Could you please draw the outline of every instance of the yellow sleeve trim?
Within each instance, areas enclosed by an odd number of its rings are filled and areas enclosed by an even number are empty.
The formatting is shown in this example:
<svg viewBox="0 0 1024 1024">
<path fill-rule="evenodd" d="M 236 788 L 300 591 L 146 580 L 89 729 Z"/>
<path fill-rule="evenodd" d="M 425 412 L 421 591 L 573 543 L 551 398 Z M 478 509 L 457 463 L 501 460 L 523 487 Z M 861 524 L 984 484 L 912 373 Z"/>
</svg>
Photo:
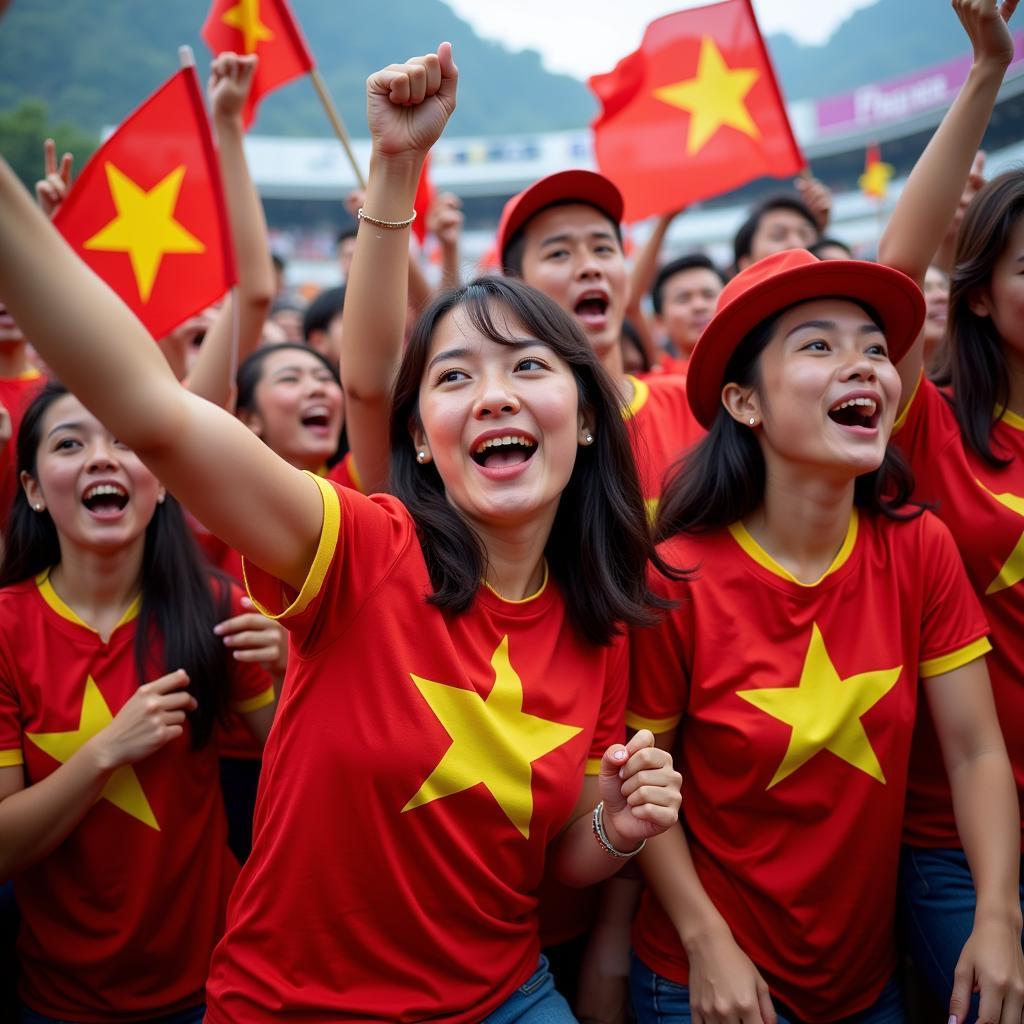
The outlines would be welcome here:
<svg viewBox="0 0 1024 1024">
<path fill-rule="evenodd" d="M 602 758 L 588 758 L 586 761 L 584 774 L 587 776 L 597 776 L 600 772 L 600 767 L 602 762 Z"/>
<path fill-rule="evenodd" d="M 663 719 L 653 719 L 645 718 L 627 710 L 626 723 L 629 728 L 636 730 L 647 729 L 656 735 L 676 729 L 683 715 L 679 714 Z"/>
<path fill-rule="evenodd" d="M 923 369 L 908 400 L 894 422 L 892 433 L 893 435 L 902 428 L 909 414 L 911 407 L 916 399 L 922 383 L 924 379 Z"/>
<path fill-rule="evenodd" d="M 626 379 L 632 385 L 633 391 L 632 397 L 629 403 L 622 407 L 622 419 L 627 420 L 636 416 L 646 403 L 650 394 L 650 387 L 646 382 L 627 374 Z"/>
<path fill-rule="evenodd" d="M 243 573 L 246 589 L 256 608 L 266 617 L 277 620 L 300 614 L 319 593 L 335 552 L 339 535 L 341 511 L 339 497 L 329 482 L 320 478 L 316 474 L 307 472 L 308 476 L 315 481 L 321 492 L 324 508 L 324 517 L 319 544 L 305 581 L 294 601 L 281 612 L 275 612 L 264 607 L 253 593 L 249 584 L 244 557 L 242 564 Z"/>
<path fill-rule="evenodd" d="M 273 703 L 275 696 L 275 691 L 272 683 L 265 691 L 249 699 L 233 704 L 233 710 L 243 714 L 254 712 Z"/>
<path fill-rule="evenodd" d="M 23 765 L 24 761 L 22 750 L 18 749 L 0 750 L 0 768 Z"/>
<path fill-rule="evenodd" d="M 929 678 L 949 672 L 964 666 L 991 651 L 991 645 L 987 637 L 984 636 L 958 650 L 942 656 L 924 661 L 919 664 L 919 677 L 924 678 Z"/>
</svg>

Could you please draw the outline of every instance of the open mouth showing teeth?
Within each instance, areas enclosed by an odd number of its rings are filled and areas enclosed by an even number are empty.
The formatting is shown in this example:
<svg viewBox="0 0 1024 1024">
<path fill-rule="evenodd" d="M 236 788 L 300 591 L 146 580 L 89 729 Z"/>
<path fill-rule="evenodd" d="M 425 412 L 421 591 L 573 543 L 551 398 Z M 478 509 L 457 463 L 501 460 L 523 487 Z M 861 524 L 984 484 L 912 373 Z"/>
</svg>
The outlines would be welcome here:
<svg viewBox="0 0 1024 1024">
<path fill-rule="evenodd" d="M 874 399 L 860 397 L 843 401 L 833 406 L 828 413 L 829 417 L 835 422 L 841 425 L 846 426 L 873 428 L 877 426 L 880 414 L 878 403 Z"/>
<path fill-rule="evenodd" d="M 327 414 L 323 413 L 317 413 L 302 417 L 302 425 L 306 427 L 311 427 L 326 428 L 329 424 L 329 418 Z"/>
<path fill-rule="evenodd" d="M 120 511 L 125 507 L 128 501 L 127 491 L 117 485 L 103 484 L 89 488 L 83 497 L 83 502 L 89 511 L 114 510 Z"/>
<path fill-rule="evenodd" d="M 521 435 L 507 435 L 507 436 L 485 439 L 470 455 L 478 465 L 491 468 L 502 468 L 523 463 L 532 457 L 537 447 L 536 443 Z"/>
<path fill-rule="evenodd" d="M 589 296 L 583 298 L 578 301 L 574 308 L 575 314 L 583 319 L 605 317 L 608 307 L 608 299 L 598 296 Z"/>
</svg>

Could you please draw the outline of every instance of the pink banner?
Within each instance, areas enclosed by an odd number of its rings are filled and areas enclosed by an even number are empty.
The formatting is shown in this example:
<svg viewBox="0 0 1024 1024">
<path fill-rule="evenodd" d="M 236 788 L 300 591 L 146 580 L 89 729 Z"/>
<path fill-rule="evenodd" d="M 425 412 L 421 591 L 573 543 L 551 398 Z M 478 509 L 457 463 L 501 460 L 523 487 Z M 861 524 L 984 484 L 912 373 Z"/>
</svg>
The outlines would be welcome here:
<svg viewBox="0 0 1024 1024">
<path fill-rule="evenodd" d="M 972 63 L 970 56 L 948 61 L 911 74 L 879 83 L 868 84 L 850 92 L 818 101 L 816 105 L 817 128 L 821 135 L 846 134 L 893 122 L 906 120 L 922 112 L 949 105 L 966 79 Z M 1024 31 L 1014 34 L 1015 55 L 1007 75 L 1024 71 Z"/>
</svg>

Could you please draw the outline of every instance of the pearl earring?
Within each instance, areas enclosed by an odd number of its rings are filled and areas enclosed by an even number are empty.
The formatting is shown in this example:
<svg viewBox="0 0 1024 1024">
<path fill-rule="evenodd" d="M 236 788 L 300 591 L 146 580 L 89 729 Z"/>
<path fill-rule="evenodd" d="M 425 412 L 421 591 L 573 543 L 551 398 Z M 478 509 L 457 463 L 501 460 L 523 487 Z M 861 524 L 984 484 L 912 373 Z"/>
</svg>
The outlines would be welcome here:
<svg viewBox="0 0 1024 1024">
<path fill-rule="evenodd" d="M 417 461 L 422 464 L 426 461 L 426 452 L 423 450 L 419 450 L 417 453 Z"/>
<path fill-rule="evenodd" d="M 588 445 L 592 443 L 594 439 L 592 434 L 588 432 L 584 438 L 584 443 Z"/>
<path fill-rule="evenodd" d="M 42 509 L 42 505 L 38 503 L 37 503 L 33 506 L 35 510 L 35 511 L 40 512 Z"/>
</svg>

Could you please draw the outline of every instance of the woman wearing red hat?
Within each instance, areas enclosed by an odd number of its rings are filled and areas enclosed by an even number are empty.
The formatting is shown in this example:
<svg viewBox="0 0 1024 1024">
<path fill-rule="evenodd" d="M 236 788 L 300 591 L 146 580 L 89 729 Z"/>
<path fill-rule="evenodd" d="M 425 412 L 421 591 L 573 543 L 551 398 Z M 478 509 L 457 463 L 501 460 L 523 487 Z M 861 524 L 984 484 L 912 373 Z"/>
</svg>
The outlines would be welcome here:
<svg viewBox="0 0 1024 1024">
<path fill-rule="evenodd" d="M 1000 175 L 980 190 L 964 213 L 958 236 L 950 292 L 946 347 L 947 368 L 939 386 L 921 376 L 925 339 L 923 334 L 899 364 L 906 404 L 893 437 L 913 467 L 916 498 L 931 503 L 952 534 L 991 628 L 993 651 L 988 660 L 995 703 L 1016 779 L 1018 803 L 1024 798 L 1024 665 L 1024 599 L 1021 538 L 1024 520 L 1024 377 L 1021 372 L 1024 339 L 1024 172 L 1019 168 Z M 911 956 L 938 999 L 948 999 L 954 989 L 959 1000 L 966 983 L 957 964 L 960 946 L 984 906 L 972 883 L 968 860 L 973 853 L 956 830 L 953 801 L 935 728 L 927 714 L 918 719 L 911 760 L 901 875 L 905 930 Z M 1016 4 L 964 4 L 961 14 L 971 31 L 976 57 L 969 79 L 911 175 L 880 246 L 880 259 L 922 282 L 945 229 L 954 216 L 1015 45 L 1005 21 Z M 1020 889 L 1010 922 L 1019 930 L 1024 906 L 1024 889 Z"/>
<path fill-rule="evenodd" d="M 650 885 L 634 927 L 633 995 L 640 1021 L 897 1022 L 904 1019 L 892 925 L 908 759 L 920 688 L 933 711 L 954 789 L 958 826 L 971 856 L 980 898 L 999 913 L 978 922 L 964 952 L 964 968 L 980 987 L 985 1020 L 1019 1023 L 1024 993 L 1019 931 L 1004 924 L 1017 894 L 1017 805 L 985 669 L 988 629 L 948 531 L 934 516 L 906 504 L 911 481 L 897 455 L 885 449 L 901 396 L 895 362 L 909 349 L 924 319 L 923 297 L 911 280 L 888 268 L 856 261 L 819 261 L 804 250 L 789 250 L 748 267 L 729 284 L 690 361 L 687 389 L 695 414 L 709 431 L 665 490 L 658 524 L 664 557 L 675 565 L 699 565 L 695 578 L 660 587 L 678 605 L 658 628 L 635 631 L 629 721 L 675 751 L 685 780 L 682 823 L 651 844 L 640 861 Z"/>
</svg>

